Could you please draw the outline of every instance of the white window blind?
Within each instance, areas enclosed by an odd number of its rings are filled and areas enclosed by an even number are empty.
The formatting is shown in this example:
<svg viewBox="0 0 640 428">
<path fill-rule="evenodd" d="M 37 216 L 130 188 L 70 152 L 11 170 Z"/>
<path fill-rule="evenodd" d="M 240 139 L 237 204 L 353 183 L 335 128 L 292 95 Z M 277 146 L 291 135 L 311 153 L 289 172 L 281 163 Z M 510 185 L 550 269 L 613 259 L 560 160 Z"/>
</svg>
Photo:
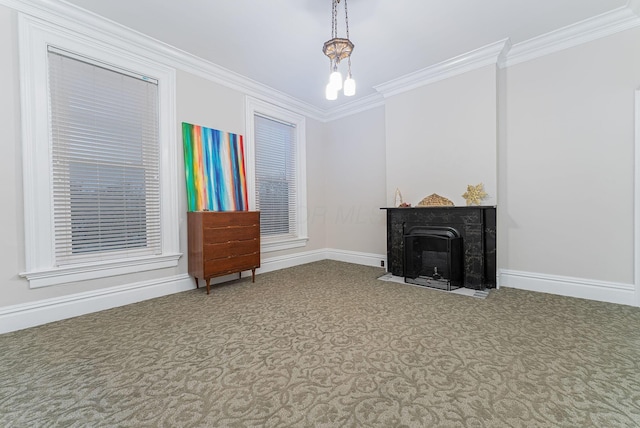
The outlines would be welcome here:
<svg viewBox="0 0 640 428">
<path fill-rule="evenodd" d="M 275 120 L 256 114 L 254 118 L 255 136 L 255 178 L 256 205 L 261 215 L 261 234 L 266 240 L 296 237 L 298 232 L 297 205 L 298 192 L 296 179 L 297 175 L 296 166 L 296 129 L 294 125 Z"/>
<path fill-rule="evenodd" d="M 51 48 L 48 53 L 50 93 L 55 260 L 58 266 L 78 263 L 117 259 L 161 253 L 159 161 L 158 88 L 154 80 Z"/>
</svg>

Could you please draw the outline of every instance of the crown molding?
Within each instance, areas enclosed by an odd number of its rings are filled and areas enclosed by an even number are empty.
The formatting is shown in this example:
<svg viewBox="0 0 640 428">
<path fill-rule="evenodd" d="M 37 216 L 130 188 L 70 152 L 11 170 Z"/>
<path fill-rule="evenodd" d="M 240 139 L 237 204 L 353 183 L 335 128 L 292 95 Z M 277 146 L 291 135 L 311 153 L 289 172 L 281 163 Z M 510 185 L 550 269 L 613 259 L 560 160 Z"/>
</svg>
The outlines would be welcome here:
<svg viewBox="0 0 640 428">
<path fill-rule="evenodd" d="M 329 122 L 339 119 L 377 107 L 385 105 L 384 98 L 379 93 L 375 93 L 359 99 L 333 108 L 327 111 L 324 117 L 323 122 Z"/>
<path fill-rule="evenodd" d="M 640 0 L 631 0 L 627 5 L 585 20 L 514 45 L 510 51 L 505 63 L 507 67 L 556 52 L 604 37 L 629 29 L 640 26 Z"/>
<path fill-rule="evenodd" d="M 509 38 L 499 41 L 374 87 L 378 93 L 326 110 L 318 108 L 289 95 L 167 44 L 61 0 L 0 0 L 0 4 L 20 12 L 76 32 L 115 41 L 120 48 L 133 49 L 148 58 L 168 66 L 185 71 L 247 95 L 262 99 L 286 109 L 294 111 L 321 122 L 328 122 L 383 105 L 384 98 L 455 76 L 494 63 L 499 67 L 507 67 L 635 27 L 640 26 L 640 0 L 630 0 L 625 6 L 512 46 Z"/>
<path fill-rule="evenodd" d="M 99 39 L 106 39 L 116 44 L 120 48 L 135 52 L 147 58 L 171 67 L 182 70 L 254 97 L 265 99 L 274 104 L 323 122 L 327 114 L 325 111 L 279 91 L 172 46 L 93 13 L 63 1 L 45 0 L 0 0 L 0 3 L 19 12 L 75 32 Z"/>
<path fill-rule="evenodd" d="M 105 39 L 115 43 L 118 47 L 129 51 L 134 50 L 139 54 L 160 63 L 192 74 L 250 96 L 264 100 L 279 107 L 296 112 L 310 118 L 324 123 L 376 107 L 383 104 L 381 97 L 376 94 L 327 110 L 321 109 L 265 85 L 148 36 L 64 1 L 44 0 L 0 0 L 0 5 L 4 5 L 19 12 L 47 22 L 53 25 L 98 39 Z"/>
<path fill-rule="evenodd" d="M 467 72 L 494 63 L 499 67 L 503 68 L 562 50 L 633 28 L 640 26 L 640 0 L 629 0 L 627 5 L 526 41 L 513 45 L 508 38 L 458 56 L 418 71 L 373 87 L 385 98 Z M 327 122 L 385 104 L 379 97 L 370 96 L 356 102 L 343 105 L 325 112 L 323 121 Z"/>
<path fill-rule="evenodd" d="M 273 104 L 286 109 L 303 115 L 309 118 L 321 121 L 326 121 L 326 111 L 322 110 L 291 96 L 239 74 L 223 68 L 213 63 L 204 60 L 189 53 L 174 48 L 173 56 L 179 62 L 171 65 L 190 73 L 238 91 L 256 98 L 260 98 Z"/>
<path fill-rule="evenodd" d="M 471 71 L 492 64 L 496 65 L 503 61 L 511 46 L 510 39 L 504 39 L 439 63 L 373 87 L 386 98 L 404 92 L 426 85 Z"/>
</svg>

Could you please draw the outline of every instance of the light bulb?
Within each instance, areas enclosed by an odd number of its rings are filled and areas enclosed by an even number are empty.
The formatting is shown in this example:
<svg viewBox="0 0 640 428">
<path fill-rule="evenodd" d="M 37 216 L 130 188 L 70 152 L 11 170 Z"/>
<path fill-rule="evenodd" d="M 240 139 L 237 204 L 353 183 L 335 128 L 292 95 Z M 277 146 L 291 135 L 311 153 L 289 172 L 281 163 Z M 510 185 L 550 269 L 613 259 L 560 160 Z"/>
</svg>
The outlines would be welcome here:
<svg viewBox="0 0 640 428">
<path fill-rule="evenodd" d="M 330 74 L 329 84 L 336 90 L 334 91 L 338 91 L 343 88 L 342 87 L 342 77 L 340 72 L 336 70 Z"/>
<path fill-rule="evenodd" d="M 351 96 L 355 95 L 356 91 L 356 83 L 354 79 L 353 79 L 350 74 L 345 81 L 344 84 L 344 95 L 347 96 Z"/>
<path fill-rule="evenodd" d="M 337 98 L 337 90 L 333 87 L 331 83 L 330 83 L 328 84 L 327 84 L 325 93 L 326 95 L 326 99 L 329 100 L 336 100 Z"/>
</svg>

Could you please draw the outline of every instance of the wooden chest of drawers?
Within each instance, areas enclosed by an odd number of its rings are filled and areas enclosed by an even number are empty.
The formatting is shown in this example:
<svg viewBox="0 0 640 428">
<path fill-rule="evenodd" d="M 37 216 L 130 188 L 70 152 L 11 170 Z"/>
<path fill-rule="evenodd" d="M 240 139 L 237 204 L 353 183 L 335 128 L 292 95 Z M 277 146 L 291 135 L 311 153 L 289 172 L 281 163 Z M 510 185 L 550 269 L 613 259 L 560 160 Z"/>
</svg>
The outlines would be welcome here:
<svg viewBox="0 0 640 428">
<path fill-rule="evenodd" d="M 188 266 L 189 274 L 194 276 L 197 287 L 199 278 L 206 280 L 207 295 L 210 291 L 210 278 L 218 276 L 252 270 L 252 281 L 255 281 L 255 269 L 260 267 L 260 219 L 259 212 L 252 211 L 216 212 L 206 211 L 204 212 L 188 212 Z"/>
</svg>

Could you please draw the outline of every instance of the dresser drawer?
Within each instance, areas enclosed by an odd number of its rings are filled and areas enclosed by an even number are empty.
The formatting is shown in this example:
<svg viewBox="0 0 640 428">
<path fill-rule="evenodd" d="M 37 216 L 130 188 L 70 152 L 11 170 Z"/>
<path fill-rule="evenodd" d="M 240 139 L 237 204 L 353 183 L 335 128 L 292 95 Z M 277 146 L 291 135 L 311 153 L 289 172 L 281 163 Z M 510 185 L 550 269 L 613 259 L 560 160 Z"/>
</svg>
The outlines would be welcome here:
<svg viewBox="0 0 640 428">
<path fill-rule="evenodd" d="M 233 257 L 230 257 L 212 260 L 208 260 L 204 262 L 205 268 L 204 272 L 206 276 L 211 275 L 222 275 L 228 273 L 234 273 L 240 270 L 246 270 L 259 267 L 260 263 L 260 255 L 256 252 L 255 254 L 251 254 Z"/>
<path fill-rule="evenodd" d="M 259 212 L 233 212 L 233 215 L 228 215 L 228 213 L 222 212 L 210 212 L 202 217 L 202 223 L 204 228 L 217 228 L 229 226 L 251 226 L 259 224 Z"/>
<path fill-rule="evenodd" d="M 253 239 L 238 241 L 233 241 L 217 244 L 205 244 L 203 253 L 206 260 L 210 260 L 222 258 L 231 257 L 247 254 L 257 253 L 260 249 L 259 239 L 255 238 Z"/>
<path fill-rule="evenodd" d="M 235 227 L 213 228 L 205 228 L 203 232 L 204 240 L 205 243 L 225 243 L 230 241 L 254 239 L 259 234 L 259 230 L 257 226 L 250 226 L 248 227 Z"/>
</svg>

